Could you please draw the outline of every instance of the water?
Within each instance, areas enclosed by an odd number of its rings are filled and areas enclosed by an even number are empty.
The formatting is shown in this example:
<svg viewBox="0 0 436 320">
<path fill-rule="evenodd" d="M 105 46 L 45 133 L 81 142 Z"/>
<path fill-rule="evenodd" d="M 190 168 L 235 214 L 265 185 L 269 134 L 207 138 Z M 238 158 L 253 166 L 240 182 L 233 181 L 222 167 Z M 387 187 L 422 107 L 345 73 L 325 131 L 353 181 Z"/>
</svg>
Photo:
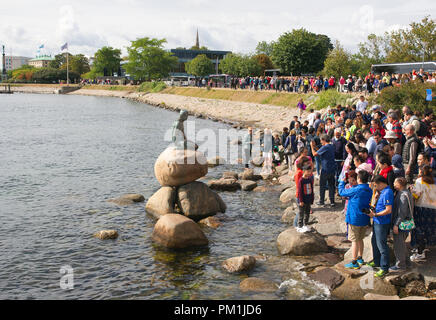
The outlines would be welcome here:
<svg viewBox="0 0 436 320">
<path fill-rule="evenodd" d="M 306 279 L 304 275 L 295 271 L 297 263 L 287 257 L 278 257 L 275 242 L 278 234 L 286 228 L 280 221 L 282 209 L 278 203 L 279 192 L 251 193 L 241 192 L 220 194 L 228 207 L 226 220 L 221 227 L 215 230 L 204 227 L 204 231 L 210 242 L 207 248 L 176 252 L 160 248 L 150 240 L 155 221 L 144 212 L 144 202 L 121 208 L 105 200 L 127 193 L 141 193 L 147 199 L 160 188 L 153 171 L 154 162 L 167 145 L 163 139 L 165 132 L 178 117 L 177 113 L 122 99 L 78 96 L 15 94 L 0 96 L 0 254 L 2 265 L 0 272 L 0 299 L 308 299 L 328 297 L 324 288 Z M 239 282 L 247 275 L 232 275 L 224 272 L 220 264 L 224 259 L 243 254 L 264 254 L 270 258 L 260 262 L 249 275 L 273 280 L 283 285 L 276 293 L 258 294 L 239 292 Z M 61 270 L 62 266 L 71 266 L 74 271 L 74 289 L 64 290 L 60 288 Z M 117 240 L 101 241 L 92 236 L 101 229 L 118 229 L 120 236 Z M 229 128 L 219 123 L 195 118 L 196 129 L 209 128 L 216 130 Z M 243 170 L 237 166 L 221 166 L 209 170 L 208 178 L 219 177 L 225 170 Z"/>
</svg>

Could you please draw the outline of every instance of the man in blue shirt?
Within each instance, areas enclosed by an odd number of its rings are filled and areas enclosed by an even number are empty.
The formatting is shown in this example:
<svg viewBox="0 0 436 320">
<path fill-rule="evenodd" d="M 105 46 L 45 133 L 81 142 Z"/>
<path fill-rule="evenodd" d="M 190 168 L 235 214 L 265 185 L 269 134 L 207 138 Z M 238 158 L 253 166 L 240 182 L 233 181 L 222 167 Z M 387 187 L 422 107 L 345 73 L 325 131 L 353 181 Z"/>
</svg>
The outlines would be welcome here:
<svg viewBox="0 0 436 320">
<path fill-rule="evenodd" d="M 335 148 L 330 142 L 330 137 L 326 134 L 324 134 L 320 137 L 322 146 L 319 150 L 316 150 L 316 145 L 314 141 L 311 142 L 312 154 L 314 156 L 319 156 L 321 161 L 321 165 L 320 186 L 320 200 L 317 204 L 324 207 L 325 190 L 326 191 L 328 186 L 330 202 L 331 202 L 331 207 L 335 207 L 335 172 L 336 168 L 335 157 Z"/>
<path fill-rule="evenodd" d="M 391 223 L 392 209 L 394 198 L 393 190 L 389 186 L 387 180 L 382 176 L 379 175 L 375 177 L 374 182 L 379 195 L 375 210 L 371 210 L 370 217 L 373 217 L 373 233 L 372 238 L 373 258 L 373 262 L 367 264 L 372 267 L 378 267 L 382 269 L 374 275 L 380 278 L 388 274 L 389 266 L 389 249 L 387 243 L 387 239 L 389 232 Z"/>
</svg>

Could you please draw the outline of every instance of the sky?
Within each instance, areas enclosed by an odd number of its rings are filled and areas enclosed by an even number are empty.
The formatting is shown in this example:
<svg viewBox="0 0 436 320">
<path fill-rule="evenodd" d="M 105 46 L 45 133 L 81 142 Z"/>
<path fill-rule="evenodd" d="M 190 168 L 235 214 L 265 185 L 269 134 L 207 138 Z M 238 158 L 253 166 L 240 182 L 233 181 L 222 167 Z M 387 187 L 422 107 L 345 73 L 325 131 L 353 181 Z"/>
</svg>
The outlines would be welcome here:
<svg viewBox="0 0 436 320">
<path fill-rule="evenodd" d="M 82 53 L 91 57 L 101 46 L 110 46 L 121 49 L 124 55 L 131 41 L 141 37 L 167 38 L 165 49 L 180 47 L 188 48 L 195 44 L 196 29 L 199 30 L 200 45 L 210 49 L 223 50 L 246 54 L 254 52 L 258 41 L 274 41 L 284 32 L 303 27 L 311 32 L 326 34 L 331 38 L 333 44 L 337 39 L 350 52 L 356 52 L 358 43 L 364 41 L 369 33 L 383 34 L 384 32 L 406 27 L 412 22 L 421 20 L 424 16 L 429 15 L 434 19 L 436 14 L 436 0 L 378 0 L 356 1 L 314 0 L 306 1 L 284 0 L 247 0 L 243 1 L 179 0 L 163 1 L 153 0 L 77 0 L 73 1 L 31 0 L 0 1 L 0 45 L 5 45 L 7 55 L 34 57 L 40 45 L 45 44 L 41 53 L 54 55 L 60 53 L 60 47 L 67 41 L 70 53 L 75 54 Z"/>
</svg>

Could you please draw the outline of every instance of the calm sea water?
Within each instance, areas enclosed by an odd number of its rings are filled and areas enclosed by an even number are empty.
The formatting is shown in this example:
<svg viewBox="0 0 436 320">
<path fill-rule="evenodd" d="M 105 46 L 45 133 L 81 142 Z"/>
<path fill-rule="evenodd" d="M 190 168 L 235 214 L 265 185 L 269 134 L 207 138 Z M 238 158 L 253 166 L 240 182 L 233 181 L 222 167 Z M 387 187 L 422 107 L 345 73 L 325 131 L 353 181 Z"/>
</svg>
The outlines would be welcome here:
<svg viewBox="0 0 436 320">
<path fill-rule="evenodd" d="M 207 248 L 176 252 L 160 248 L 150 240 L 155 221 L 144 210 L 144 203 L 119 208 L 105 200 L 127 193 L 141 193 L 147 199 L 160 188 L 153 171 L 154 162 L 167 145 L 163 138 L 166 131 L 178 117 L 176 113 L 122 99 L 78 96 L 15 94 L 0 96 L 0 258 L 0 299 L 289 299 L 327 298 L 325 289 L 294 270 L 297 264 L 289 258 L 278 257 L 275 241 L 279 233 L 287 227 L 280 222 L 282 210 L 278 201 L 279 193 L 273 191 L 262 193 L 220 193 L 228 206 L 227 219 L 220 228 L 215 230 L 204 227 L 204 232 L 211 242 Z M 238 284 L 247 275 L 229 275 L 219 266 L 224 259 L 242 254 L 265 254 L 271 258 L 260 262 L 249 275 L 273 280 L 283 285 L 276 293 L 264 294 L 241 293 Z M 68 291 L 60 288 L 61 270 L 62 266 L 72 266 L 74 274 L 74 288 Z M 120 236 L 117 240 L 101 241 L 93 237 L 93 233 L 103 229 L 118 229 Z M 219 123 L 195 118 L 196 129 L 209 128 L 216 130 L 229 128 Z M 231 165 L 209 169 L 208 178 L 218 177 L 226 170 L 243 170 Z"/>
</svg>

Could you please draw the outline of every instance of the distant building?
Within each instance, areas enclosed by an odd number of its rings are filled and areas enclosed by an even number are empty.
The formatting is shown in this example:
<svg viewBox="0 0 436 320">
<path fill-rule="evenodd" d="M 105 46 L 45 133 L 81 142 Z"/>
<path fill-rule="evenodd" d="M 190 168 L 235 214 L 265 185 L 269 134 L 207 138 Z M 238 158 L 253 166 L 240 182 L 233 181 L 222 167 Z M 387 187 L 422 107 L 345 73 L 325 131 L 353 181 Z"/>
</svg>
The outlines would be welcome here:
<svg viewBox="0 0 436 320">
<path fill-rule="evenodd" d="M 171 49 L 170 52 L 178 58 L 178 63 L 176 67 L 170 72 L 170 76 L 174 77 L 175 76 L 189 76 L 185 69 L 185 63 L 190 61 L 194 59 L 197 55 L 204 54 L 212 61 L 215 67 L 215 73 L 218 73 L 218 68 L 219 64 L 224 57 L 232 51 L 203 50 L 194 50 L 182 48 L 175 49 Z M 194 48 L 196 49 L 200 49 L 200 44 L 198 30 L 197 28 L 195 45 Z"/>
<path fill-rule="evenodd" d="M 24 65 L 27 65 L 31 59 L 32 58 L 27 57 L 17 56 L 7 56 L 6 55 L 5 60 L 6 71 L 9 71 L 17 69 Z"/>
<path fill-rule="evenodd" d="M 55 59 L 49 55 L 40 55 L 30 60 L 29 60 L 28 64 L 37 68 L 48 67 L 49 63 Z"/>
</svg>

